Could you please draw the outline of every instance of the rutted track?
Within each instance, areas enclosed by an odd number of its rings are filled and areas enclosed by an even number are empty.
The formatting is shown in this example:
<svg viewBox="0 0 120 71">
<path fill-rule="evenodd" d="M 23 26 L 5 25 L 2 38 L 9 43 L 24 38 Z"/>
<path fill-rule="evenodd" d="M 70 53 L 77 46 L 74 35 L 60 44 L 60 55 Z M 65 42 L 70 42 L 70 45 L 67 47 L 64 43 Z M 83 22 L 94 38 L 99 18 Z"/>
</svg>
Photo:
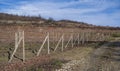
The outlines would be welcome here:
<svg viewBox="0 0 120 71">
<path fill-rule="evenodd" d="M 78 49 L 78 48 L 75 50 L 70 52 L 72 52 L 72 55 L 70 55 L 74 57 L 72 58 L 67 57 L 71 60 L 67 63 L 63 64 L 63 66 L 59 69 L 55 71 L 74 71 L 75 70 L 75 66 L 79 65 L 83 65 L 81 66 L 81 70 L 79 70 L 82 71 L 82 69 L 85 69 L 87 67 L 84 67 L 88 65 L 88 61 L 90 54 L 93 50 L 94 49 L 87 47 L 89 48 L 84 48 Z"/>
<path fill-rule="evenodd" d="M 118 41 L 114 41 L 112 42 L 108 42 L 104 44 L 100 47 L 92 51 L 90 52 L 92 53 L 88 52 L 90 53 L 83 56 L 80 56 L 80 59 L 74 60 L 69 61 L 68 63 L 64 64 L 63 65 L 61 69 L 55 71 L 120 71 L 120 42 Z"/>
<path fill-rule="evenodd" d="M 92 55 L 91 58 L 91 62 L 90 60 L 91 64 L 90 62 L 91 66 L 90 64 L 91 68 L 90 67 L 91 71 L 120 71 L 120 41 L 111 41 L 113 42 L 109 42 L 101 46 L 101 47 L 96 50 L 95 51 Z"/>
</svg>

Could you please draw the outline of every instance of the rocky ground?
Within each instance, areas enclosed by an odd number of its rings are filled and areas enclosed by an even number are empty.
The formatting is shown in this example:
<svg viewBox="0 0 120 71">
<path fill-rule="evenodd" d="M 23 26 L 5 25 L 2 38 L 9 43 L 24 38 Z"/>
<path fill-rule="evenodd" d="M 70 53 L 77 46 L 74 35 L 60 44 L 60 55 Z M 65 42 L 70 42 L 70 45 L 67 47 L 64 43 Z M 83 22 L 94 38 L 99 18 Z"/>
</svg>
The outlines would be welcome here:
<svg viewBox="0 0 120 71">
<path fill-rule="evenodd" d="M 68 60 L 68 62 L 64 64 L 63 64 L 61 68 L 56 70 L 57 71 L 73 71 L 77 68 L 74 66 L 81 65 L 83 66 L 81 68 L 80 66 L 81 70 L 85 68 L 84 67 L 88 64 L 86 62 L 88 59 L 88 55 L 89 57 L 91 53 L 94 49 L 90 47 L 80 47 L 82 48 L 77 48 L 64 52 L 60 54 L 55 55 L 59 57 L 56 57 L 60 59 Z M 80 71 L 79 69 L 78 71 Z"/>
<path fill-rule="evenodd" d="M 65 58 L 63 59 L 66 59 L 71 60 L 67 63 L 63 64 L 63 66 L 59 69 L 55 70 L 58 71 L 120 71 L 120 42 L 118 41 L 111 41 L 113 42 L 108 42 L 104 44 L 98 48 L 94 49 L 89 47 L 81 48 L 77 48 L 73 50 L 69 51 L 65 53 L 64 52 L 62 56 L 60 56 L 61 59 L 63 55 Z M 59 54 L 58 55 L 59 57 Z"/>
<path fill-rule="evenodd" d="M 90 67 L 91 66 L 88 71 L 120 71 L 120 42 L 118 41 L 111 41 L 113 42 L 109 42 L 103 45 L 99 48 L 94 51 L 90 58 L 90 62 L 89 60 L 90 63 Z"/>
</svg>

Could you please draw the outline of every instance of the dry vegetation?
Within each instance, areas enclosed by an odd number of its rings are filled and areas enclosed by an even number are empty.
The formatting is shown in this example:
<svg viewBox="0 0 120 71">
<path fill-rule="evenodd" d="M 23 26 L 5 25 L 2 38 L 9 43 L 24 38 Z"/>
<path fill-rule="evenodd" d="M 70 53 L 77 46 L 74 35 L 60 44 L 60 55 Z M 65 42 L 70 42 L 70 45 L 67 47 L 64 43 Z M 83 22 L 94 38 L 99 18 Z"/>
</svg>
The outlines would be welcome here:
<svg viewBox="0 0 120 71">
<path fill-rule="evenodd" d="M 12 15 L 8 14 L 0 13 L 0 69 L 4 71 L 52 71 L 62 68 L 62 65 L 70 62 L 75 60 L 79 60 L 77 64 L 72 66 L 72 71 L 119 71 L 120 69 L 120 64 L 119 49 L 120 45 L 118 45 L 120 41 L 120 28 L 118 27 L 107 27 L 91 25 L 88 24 L 83 22 L 79 22 L 67 20 L 64 20 L 56 21 L 51 18 L 47 19 L 41 18 L 43 17 L 24 16 Z M 15 37 L 14 33 L 21 29 L 25 31 L 25 44 L 26 58 L 26 62 L 22 62 L 22 46 L 20 46 L 15 55 L 12 63 L 8 63 L 8 61 L 14 49 Z M 78 42 L 74 40 L 75 44 L 73 49 L 71 44 L 69 44 L 67 48 L 61 54 L 61 43 L 57 51 L 57 53 L 54 53 L 53 51 L 56 45 L 62 34 L 64 34 L 64 44 L 66 44 L 69 39 L 71 34 L 75 35 L 74 36 L 73 38 L 77 38 L 78 32 L 80 35 L 80 43 L 78 46 Z M 45 43 L 45 45 L 40 56 L 36 57 L 37 52 L 41 45 L 48 32 L 49 32 L 50 36 L 50 50 L 51 54 L 50 55 L 46 55 L 47 53 L 46 48 L 47 50 L 47 46 Z M 83 42 L 84 39 L 84 44 Z"/>
</svg>

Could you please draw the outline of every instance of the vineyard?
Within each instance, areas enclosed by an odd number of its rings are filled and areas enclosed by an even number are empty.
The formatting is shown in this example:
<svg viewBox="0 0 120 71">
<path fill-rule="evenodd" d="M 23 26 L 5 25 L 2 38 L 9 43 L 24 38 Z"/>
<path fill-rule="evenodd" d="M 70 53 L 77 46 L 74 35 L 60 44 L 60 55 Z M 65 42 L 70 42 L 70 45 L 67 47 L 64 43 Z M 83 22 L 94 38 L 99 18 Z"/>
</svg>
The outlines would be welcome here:
<svg viewBox="0 0 120 71">
<path fill-rule="evenodd" d="M 101 30 L 97 29 L 95 30 L 91 29 L 73 28 L 68 28 L 56 27 L 58 28 L 52 27 L 46 27 L 22 26 L 0 26 L 0 65 L 3 70 L 4 71 L 16 71 L 20 70 L 21 71 L 25 71 L 27 67 L 28 68 L 30 68 L 35 65 L 34 64 L 38 67 L 51 62 L 51 60 L 54 64 L 54 56 L 51 55 L 55 54 L 64 53 L 64 52 L 69 51 L 73 49 L 78 48 L 83 49 L 83 47 L 92 44 L 104 43 L 106 42 L 113 41 L 116 36 L 119 37 L 120 30 Z M 67 61 L 62 61 L 65 59 L 61 60 L 60 61 L 65 62 Z M 56 56 L 55 59 L 57 56 L 56 54 Z M 58 62 L 59 64 L 59 60 Z M 49 69 L 49 66 L 48 67 Z"/>
</svg>

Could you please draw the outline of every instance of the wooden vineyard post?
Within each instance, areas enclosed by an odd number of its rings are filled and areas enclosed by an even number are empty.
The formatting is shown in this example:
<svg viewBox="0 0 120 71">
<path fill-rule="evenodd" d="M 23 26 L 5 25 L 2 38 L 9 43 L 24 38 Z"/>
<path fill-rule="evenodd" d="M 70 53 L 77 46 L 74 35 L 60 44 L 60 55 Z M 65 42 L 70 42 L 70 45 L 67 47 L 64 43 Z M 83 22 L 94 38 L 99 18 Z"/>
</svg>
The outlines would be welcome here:
<svg viewBox="0 0 120 71">
<path fill-rule="evenodd" d="M 46 41 L 47 41 L 48 47 L 48 54 L 50 54 L 49 43 L 49 33 L 48 33 L 43 42 L 39 50 L 38 51 L 37 55 L 38 57 L 40 53 L 43 48 L 43 46 L 44 46 Z"/>
<path fill-rule="evenodd" d="M 78 47 L 80 44 L 80 34 L 78 32 Z"/>
<path fill-rule="evenodd" d="M 104 32 L 101 37 L 101 40 L 104 41 L 105 41 L 105 37 Z"/>
<path fill-rule="evenodd" d="M 82 44 L 82 34 L 80 32 L 80 44 Z"/>
<path fill-rule="evenodd" d="M 95 42 L 98 42 L 99 38 L 98 33 L 97 31 L 96 36 Z"/>
<path fill-rule="evenodd" d="M 67 47 L 70 42 L 71 40 L 72 42 L 72 33 L 66 45 L 65 46 L 66 49 Z"/>
<path fill-rule="evenodd" d="M 52 35 L 53 41 L 53 48 L 55 44 L 55 31 L 53 31 L 53 37 Z"/>
<path fill-rule="evenodd" d="M 73 43 L 73 47 L 75 44 L 77 40 L 78 44 L 79 46 L 79 33 Z"/>
<path fill-rule="evenodd" d="M 96 32 L 94 32 L 93 35 L 94 39 L 93 37 L 94 41 L 95 42 L 96 42 L 96 38 L 97 38 Z"/>
<path fill-rule="evenodd" d="M 12 55 L 11 56 L 9 62 L 11 62 L 13 58 L 13 57 L 15 54 L 19 46 L 21 41 L 24 43 L 22 43 L 23 51 L 23 61 L 25 61 L 25 49 L 24 44 L 25 46 L 24 41 L 24 31 L 17 31 L 19 32 L 15 33 L 15 48 Z"/>
<path fill-rule="evenodd" d="M 88 41 L 92 41 L 92 30 L 89 34 L 89 38 Z"/>
<path fill-rule="evenodd" d="M 103 36 L 103 33 L 101 33 L 100 36 L 100 41 L 103 41 L 103 38 L 102 40 Z"/>
<path fill-rule="evenodd" d="M 88 44 L 89 38 L 89 32 L 87 32 L 86 37 L 86 41 Z"/>
<path fill-rule="evenodd" d="M 64 47 L 64 33 L 62 36 L 62 47 L 61 51 L 63 51 Z"/>
<path fill-rule="evenodd" d="M 61 49 L 63 52 L 64 44 L 64 33 L 61 38 L 59 40 L 54 50 L 54 53 L 62 41 L 62 49 Z"/>
<path fill-rule="evenodd" d="M 13 53 L 10 58 L 9 62 L 11 62 L 16 51 L 18 47 L 17 45 L 18 41 L 18 33 L 15 33 L 15 49 Z M 20 39 L 19 42 L 21 41 Z"/>
<path fill-rule="evenodd" d="M 79 47 L 80 42 L 79 38 L 80 39 L 79 37 L 79 32 L 77 35 L 77 44 Z"/>
<path fill-rule="evenodd" d="M 98 35 L 99 34 L 95 33 L 95 42 L 97 42 Z"/>
<path fill-rule="evenodd" d="M 100 33 L 97 34 L 98 38 L 97 36 L 97 41 L 100 41 L 100 35 L 101 37 Z"/>
<path fill-rule="evenodd" d="M 108 33 L 108 37 L 107 40 L 109 40 L 111 35 L 111 33 Z"/>
<path fill-rule="evenodd" d="M 23 36 L 23 61 L 25 61 L 25 47 L 24 36 L 24 31 L 22 32 Z"/>
<path fill-rule="evenodd" d="M 93 35 L 95 35 L 93 31 L 92 31 L 90 35 L 90 40 L 88 41 L 94 42 L 94 40 L 95 36 Z"/>
<path fill-rule="evenodd" d="M 47 39 L 48 47 L 48 54 L 50 54 L 50 47 L 49 49 L 50 45 L 49 41 L 50 37 L 48 32 L 48 41 Z"/>
<path fill-rule="evenodd" d="M 82 44 L 86 43 L 85 42 L 85 33 L 83 33 L 82 36 Z"/>
<path fill-rule="evenodd" d="M 74 41 L 73 32 L 71 37 L 73 38 L 71 39 L 72 49 L 74 46 Z"/>
</svg>

